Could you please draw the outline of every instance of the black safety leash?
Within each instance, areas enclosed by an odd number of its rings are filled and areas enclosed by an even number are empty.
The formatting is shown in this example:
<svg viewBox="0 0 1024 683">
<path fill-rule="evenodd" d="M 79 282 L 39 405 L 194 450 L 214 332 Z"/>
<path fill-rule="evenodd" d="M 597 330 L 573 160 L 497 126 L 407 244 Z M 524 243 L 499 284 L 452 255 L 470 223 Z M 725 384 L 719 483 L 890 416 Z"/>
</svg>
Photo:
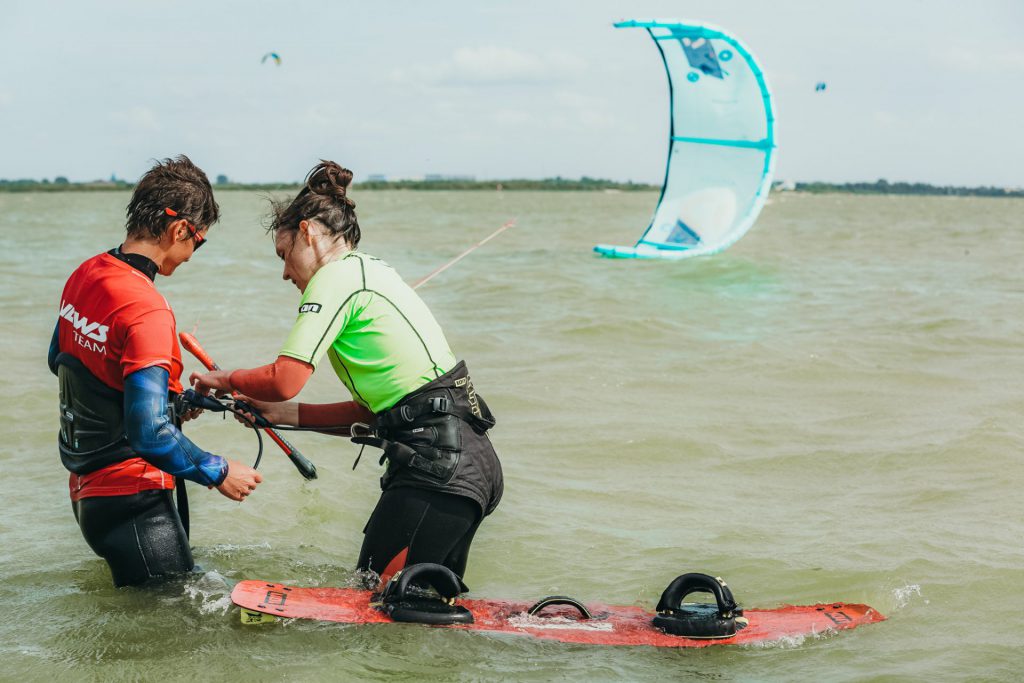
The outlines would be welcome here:
<svg viewBox="0 0 1024 683">
<path fill-rule="evenodd" d="M 260 431 L 257 427 L 264 427 L 272 426 L 257 410 L 247 403 L 228 397 L 218 399 L 210 395 L 201 394 L 190 388 L 176 396 L 176 409 L 181 415 L 190 408 L 198 408 L 215 412 L 225 413 L 230 412 L 240 417 L 251 427 L 256 434 L 258 442 L 258 452 L 252 469 L 258 469 L 263 453 L 263 439 Z M 251 419 L 247 414 L 251 414 L 256 419 Z"/>
<path fill-rule="evenodd" d="M 257 469 L 261 461 L 263 450 L 263 441 L 260 429 L 273 429 L 277 431 L 337 431 L 350 429 L 351 425 L 322 426 L 318 427 L 302 427 L 287 425 L 276 425 L 267 420 L 257 409 L 247 402 L 228 396 L 217 398 L 211 395 L 200 394 L 190 387 L 176 397 L 176 409 L 180 414 L 191 408 L 198 408 L 212 412 L 231 413 L 240 417 L 256 432 L 259 448 L 253 468 Z"/>
</svg>

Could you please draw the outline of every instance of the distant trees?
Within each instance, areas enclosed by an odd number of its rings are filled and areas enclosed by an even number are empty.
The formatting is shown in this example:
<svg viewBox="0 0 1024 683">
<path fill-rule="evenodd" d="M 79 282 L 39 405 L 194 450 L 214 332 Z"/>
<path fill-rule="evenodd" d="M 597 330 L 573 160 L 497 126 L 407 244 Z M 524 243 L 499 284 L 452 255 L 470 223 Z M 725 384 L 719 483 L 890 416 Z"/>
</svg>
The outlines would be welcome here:
<svg viewBox="0 0 1024 683">
<path fill-rule="evenodd" d="M 435 179 L 400 180 L 374 179 L 356 183 L 360 189 L 375 190 L 444 190 L 519 191 L 657 191 L 661 186 L 629 181 L 621 182 L 584 176 L 578 179 L 565 178 L 488 180 L 449 176 Z M 839 183 L 778 181 L 773 187 L 773 191 L 799 191 L 811 193 L 829 193 L 915 195 L 975 196 L 998 197 L 1024 197 L 1024 188 L 937 186 L 924 183 L 892 182 L 884 179 L 873 182 Z M 113 182 L 102 180 L 80 183 L 71 183 L 66 176 L 58 176 L 51 182 L 47 180 L 22 179 L 12 180 L 0 179 L 0 192 L 130 190 L 134 184 L 120 179 Z M 232 183 L 224 173 L 215 177 L 218 191 L 238 190 L 291 191 L 298 187 L 299 183 L 274 183 L 252 184 Z"/>
<path fill-rule="evenodd" d="M 873 183 L 864 182 L 839 184 L 819 182 L 795 183 L 795 190 L 813 193 L 824 193 L 833 192 L 863 194 L 932 195 L 972 196 L 1015 197 L 1024 197 L 1024 188 L 1006 188 L 989 186 L 975 187 L 949 186 L 938 186 L 925 183 L 890 182 L 885 179 L 879 179 Z"/>
<path fill-rule="evenodd" d="M 579 179 L 568 179 L 557 176 L 553 178 L 541 179 L 504 179 L 500 180 L 438 179 L 408 180 L 370 180 L 358 183 L 358 187 L 362 189 L 446 190 L 495 190 L 499 184 L 502 190 L 565 191 L 600 191 L 607 190 L 630 191 L 656 191 L 660 186 L 629 181 L 625 182 L 591 178 L 585 176 Z"/>
<path fill-rule="evenodd" d="M 49 192 L 60 191 L 95 191 L 132 189 L 133 184 L 123 180 L 109 181 L 103 180 L 81 183 L 72 183 L 64 176 L 57 176 L 52 182 L 48 179 L 37 180 L 33 179 L 18 179 L 14 180 L 0 179 L 0 192 L 20 192 L 43 191 Z"/>
</svg>

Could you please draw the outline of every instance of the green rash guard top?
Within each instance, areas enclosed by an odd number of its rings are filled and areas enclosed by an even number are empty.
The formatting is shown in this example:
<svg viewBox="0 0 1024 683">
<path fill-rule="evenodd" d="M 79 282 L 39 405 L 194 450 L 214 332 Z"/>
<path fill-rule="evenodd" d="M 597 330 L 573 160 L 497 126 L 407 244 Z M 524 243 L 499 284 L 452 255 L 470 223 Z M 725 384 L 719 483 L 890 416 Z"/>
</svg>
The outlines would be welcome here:
<svg viewBox="0 0 1024 683">
<path fill-rule="evenodd" d="M 310 364 L 315 368 L 326 352 L 336 374 L 350 391 L 354 399 L 375 413 L 388 409 L 408 394 L 452 369 L 456 360 L 439 325 L 423 301 L 392 267 L 376 257 L 353 251 L 321 267 L 310 280 L 303 294 L 297 319 L 280 353 Z"/>
</svg>

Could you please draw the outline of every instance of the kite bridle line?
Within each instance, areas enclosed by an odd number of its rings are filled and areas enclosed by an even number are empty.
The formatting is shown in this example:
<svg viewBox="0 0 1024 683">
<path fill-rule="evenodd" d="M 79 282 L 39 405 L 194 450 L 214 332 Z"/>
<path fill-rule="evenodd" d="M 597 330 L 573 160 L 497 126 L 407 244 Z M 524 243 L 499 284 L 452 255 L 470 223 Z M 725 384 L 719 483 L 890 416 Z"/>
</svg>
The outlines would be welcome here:
<svg viewBox="0 0 1024 683">
<path fill-rule="evenodd" d="M 480 241 L 418 281 L 412 285 L 412 289 L 417 289 L 431 280 L 437 275 L 443 272 L 483 245 L 503 232 L 515 226 L 517 220 L 512 218 L 488 236 Z"/>
</svg>

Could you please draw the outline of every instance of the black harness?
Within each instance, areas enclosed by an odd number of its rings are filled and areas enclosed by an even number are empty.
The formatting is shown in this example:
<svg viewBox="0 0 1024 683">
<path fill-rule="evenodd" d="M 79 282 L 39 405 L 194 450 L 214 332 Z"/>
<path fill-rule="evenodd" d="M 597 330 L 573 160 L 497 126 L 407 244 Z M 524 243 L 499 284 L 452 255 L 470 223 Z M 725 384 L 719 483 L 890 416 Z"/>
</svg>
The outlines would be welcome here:
<svg viewBox="0 0 1024 683">
<path fill-rule="evenodd" d="M 483 399 L 475 391 L 464 362 L 460 361 L 453 369 L 403 398 L 395 406 L 378 414 L 375 426 L 358 423 L 351 427 L 352 442 L 384 449 L 380 462 L 388 461 L 388 470 L 383 484 L 401 468 L 410 468 L 440 484 L 448 483 L 456 473 L 463 451 L 463 427 L 467 426 L 481 435 L 495 425 L 495 419 Z"/>
<path fill-rule="evenodd" d="M 74 474 L 83 475 L 91 473 L 118 462 L 138 457 L 128 442 L 124 426 L 124 393 L 105 385 L 77 358 L 65 352 L 60 352 L 55 359 L 59 387 L 60 427 L 58 439 L 58 449 L 63 466 Z M 184 479 L 178 478 L 176 485 L 177 509 L 187 536 L 189 532 L 189 512 Z M 168 404 L 168 416 L 174 424 L 180 426 L 174 398 L 178 395 L 171 394 Z"/>
<path fill-rule="evenodd" d="M 85 475 L 115 463 L 135 457 L 126 437 L 123 420 L 124 410 L 124 394 L 106 385 L 91 373 L 79 359 L 63 351 L 57 355 L 56 362 L 59 387 L 60 427 L 58 446 L 61 460 L 65 468 L 76 474 Z"/>
</svg>

